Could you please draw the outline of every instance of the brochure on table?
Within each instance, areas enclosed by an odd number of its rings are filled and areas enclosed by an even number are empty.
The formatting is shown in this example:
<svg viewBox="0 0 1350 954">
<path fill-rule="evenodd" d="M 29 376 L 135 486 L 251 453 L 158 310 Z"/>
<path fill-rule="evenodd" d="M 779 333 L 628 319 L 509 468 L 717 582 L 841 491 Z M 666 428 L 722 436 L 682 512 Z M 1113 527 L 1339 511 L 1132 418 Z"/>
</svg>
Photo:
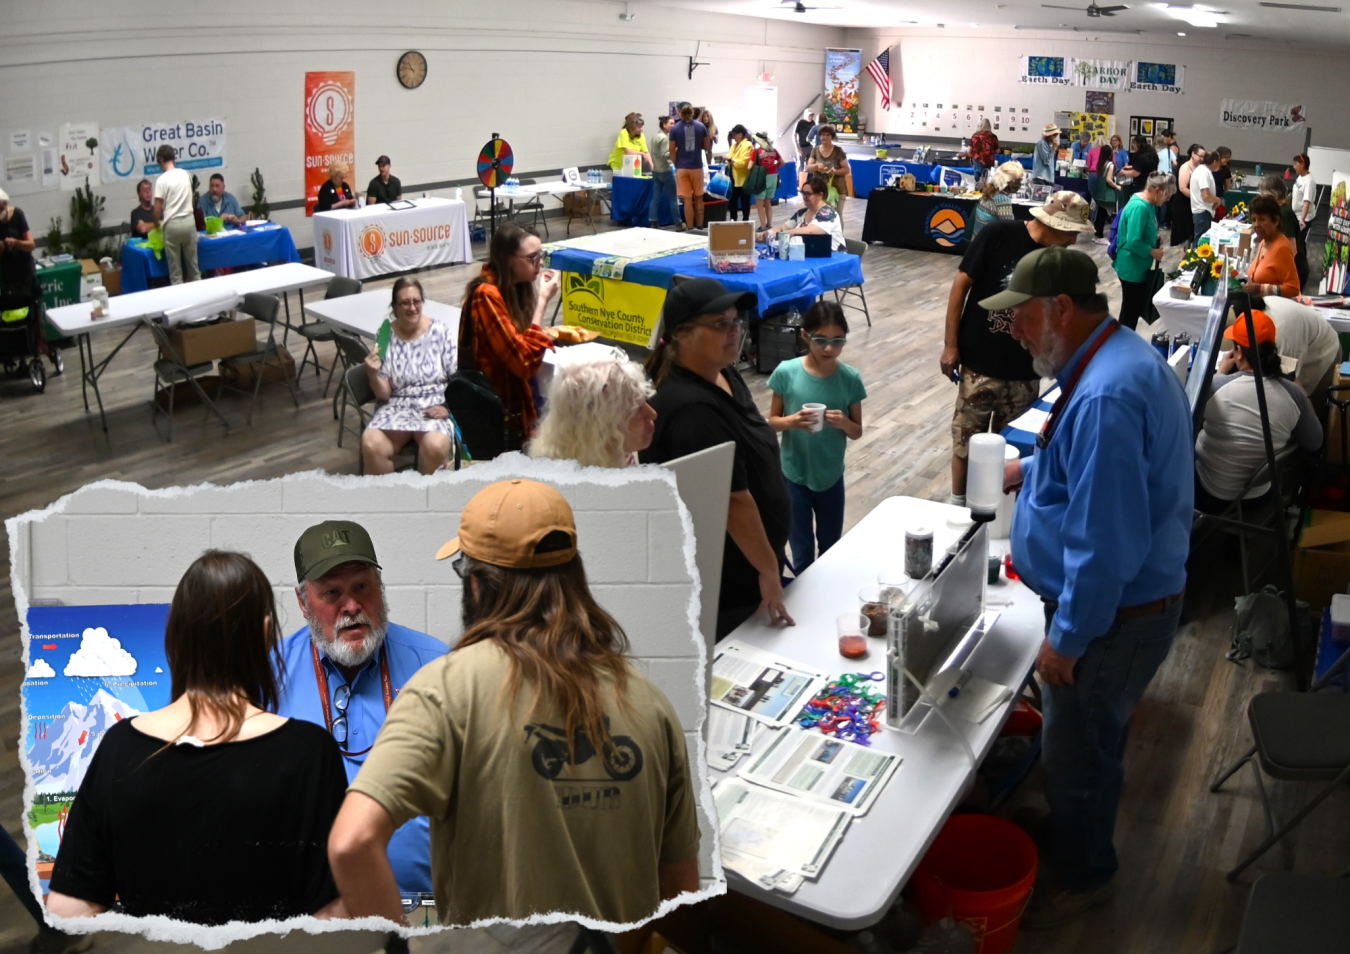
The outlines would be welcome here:
<svg viewBox="0 0 1350 954">
<path fill-rule="evenodd" d="M 797 661 L 784 658 L 729 639 L 718 646 L 713 662 L 710 700 L 714 705 L 728 708 L 774 726 L 788 725 L 798 711 L 828 680 L 828 674 Z"/>
<path fill-rule="evenodd" d="M 902 761 L 899 755 L 877 751 L 853 742 L 836 739 L 817 731 L 794 726 L 778 732 L 764 751 L 740 767 L 739 776 L 770 789 L 829 806 L 846 808 L 852 815 L 865 814 Z"/>
<path fill-rule="evenodd" d="M 851 813 L 841 808 L 833 808 L 776 792 L 732 778 L 720 784 L 715 792 L 724 865 L 729 857 L 746 856 L 767 869 L 790 871 L 808 878 L 817 877 L 852 819 Z M 758 881 L 762 871 L 754 875 Z"/>
</svg>

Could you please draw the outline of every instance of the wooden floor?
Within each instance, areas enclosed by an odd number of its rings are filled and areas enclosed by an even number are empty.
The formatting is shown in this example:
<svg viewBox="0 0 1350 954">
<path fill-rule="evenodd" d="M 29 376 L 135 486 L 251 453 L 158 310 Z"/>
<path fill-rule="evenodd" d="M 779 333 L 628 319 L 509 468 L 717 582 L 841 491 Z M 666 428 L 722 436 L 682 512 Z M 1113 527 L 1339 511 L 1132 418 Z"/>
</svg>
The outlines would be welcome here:
<svg viewBox="0 0 1350 954">
<path fill-rule="evenodd" d="M 1222 548 L 1201 560 L 1192 587 L 1198 621 L 1186 627 L 1137 712 L 1127 757 L 1127 780 L 1116 837 L 1122 864 L 1115 901 L 1067 930 L 1021 937 L 1017 950 L 1024 953 L 1206 954 L 1234 943 L 1248 888 L 1226 884 L 1223 872 L 1262 837 L 1263 822 L 1249 772 L 1235 779 L 1228 794 L 1210 795 L 1206 787 L 1219 768 L 1250 744 L 1244 711 L 1253 693 L 1286 684 L 1284 676 L 1254 673 L 1222 659 L 1231 634 L 1235 558 Z M 93 480 L 115 477 L 152 487 L 266 478 L 318 468 L 335 473 L 356 473 L 357 452 L 351 441 L 339 450 L 330 405 L 312 371 L 304 380 L 298 412 L 280 385 L 264 386 L 264 402 L 251 427 L 245 427 L 246 399 L 227 396 L 224 406 L 231 428 L 203 421 L 200 407 L 180 413 L 170 445 L 152 427 L 149 408 L 151 347 L 149 335 L 141 332 L 116 359 L 102 382 L 110 429 L 106 436 L 82 406 L 75 354 L 70 353 L 68 374 L 50 380 L 46 395 L 34 395 L 25 380 L 0 380 L 0 518 L 39 508 Z M 889 495 L 944 498 L 949 490 L 949 421 L 956 388 L 938 373 L 945 302 L 958 257 L 872 246 L 863 262 L 873 326 L 851 313 L 852 334 L 844 358 L 860 370 L 871 395 L 864 404 L 865 436 L 850 445 L 847 459 L 848 527 Z M 20 840 L 23 781 L 17 754 L 21 651 L 7 570 L 0 582 L 0 822 Z M 1319 808 L 1296 836 L 1258 865 L 1258 870 L 1290 869 L 1333 874 L 1350 861 L 1350 806 L 1343 791 Z M 556 927 L 542 932 L 472 931 L 413 941 L 414 951 L 567 951 L 571 932 Z M 11 894 L 0 888 L 0 953 L 22 950 L 33 926 Z M 428 298 L 456 304 L 475 266 L 455 266 L 421 274 Z M 137 938 L 101 934 L 98 950 L 132 953 L 169 948 Z M 1277 810 L 1289 813 L 1308 792 L 1303 786 L 1275 783 Z M 1120 291 L 1101 246 L 1083 246 L 1099 263 L 1114 306 Z M 866 203 L 847 204 L 846 234 L 859 237 Z M 749 374 L 752 387 L 764 410 L 769 405 L 764 376 Z M 305 937 L 270 941 L 270 949 L 312 947 Z M 1035 774 L 1017 802 L 1039 799 Z M 95 338 L 96 354 L 105 355 L 113 341 Z M 352 937 L 353 950 L 378 946 Z"/>
</svg>

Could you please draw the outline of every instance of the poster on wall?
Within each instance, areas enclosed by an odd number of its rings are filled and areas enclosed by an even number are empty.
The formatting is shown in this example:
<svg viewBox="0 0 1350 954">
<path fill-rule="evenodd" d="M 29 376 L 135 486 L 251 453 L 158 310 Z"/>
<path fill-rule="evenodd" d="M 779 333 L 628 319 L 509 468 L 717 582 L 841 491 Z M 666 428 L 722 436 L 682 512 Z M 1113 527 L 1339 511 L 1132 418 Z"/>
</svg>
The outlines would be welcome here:
<svg viewBox="0 0 1350 954">
<path fill-rule="evenodd" d="M 1041 56 L 1020 56 L 1019 61 L 1019 82 L 1024 83 L 1067 86 L 1075 82 L 1068 69 L 1068 60 L 1063 57 Z"/>
<path fill-rule="evenodd" d="M 1134 62 L 1133 77 L 1129 85 L 1130 91 L 1166 92 L 1179 94 L 1183 92 L 1184 74 L 1184 65 L 1141 62 Z"/>
<path fill-rule="evenodd" d="M 160 146 L 171 145 L 177 153 L 176 166 L 190 171 L 205 170 L 215 171 L 226 167 L 226 122 L 224 118 L 207 117 L 189 119 L 177 122 L 155 122 L 116 127 L 104 127 L 100 140 L 101 177 L 104 183 L 135 181 L 143 177 L 158 175 L 160 168 L 155 156 Z"/>
<path fill-rule="evenodd" d="M 1227 127 L 1271 131 L 1301 131 L 1307 128 L 1307 118 L 1303 106 L 1264 101 L 1225 99 L 1221 103 L 1221 124 Z"/>
<path fill-rule="evenodd" d="M 4 163 L 4 176 L 5 190 L 11 193 L 22 193 L 34 191 L 38 188 L 39 181 L 37 173 L 37 157 L 31 153 L 26 154 L 6 156 Z"/>
<path fill-rule="evenodd" d="M 344 162 L 351 168 L 355 161 L 354 128 L 355 72 L 306 72 L 304 108 L 305 142 L 305 176 L 306 216 L 312 215 L 319 189 L 328 178 L 328 166 L 334 162 Z"/>
<path fill-rule="evenodd" d="M 1331 178 L 1330 212 L 1327 227 L 1328 238 L 1324 250 L 1324 264 L 1327 294 L 1343 294 L 1350 283 L 1350 201 L 1347 194 L 1347 188 L 1350 184 L 1350 176 L 1339 171 L 1334 171 Z"/>
<path fill-rule="evenodd" d="M 1098 114 L 1115 115 L 1115 92 L 1087 91 L 1085 95 L 1085 112 Z"/>
<path fill-rule="evenodd" d="M 1130 84 L 1131 62 L 1125 61 L 1074 58 L 1070 60 L 1070 72 L 1078 86 L 1104 90 L 1126 90 Z"/>
<path fill-rule="evenodd" d="M 1089 136 L 1089 141 L 1094 143 L 1099 139 L 1108 139 L 1114 132 L 1114 117 L 1104 113 L 1075 112 L 1070 114 L 1069 130 L 1073 140 L 1078 140 L 1080 132 L 1087 132 Z"/>
<path fill-rule="evenodd" d="M 824 99 L 824 120 L 833 125 L 839 133 L 856 133 L 858 124 L 859 92 L 859 79 L 862 68 L 862 51 L 857 49 L 841 49 L 827 48 Z"/>
<path fill-rule="evenodd" d="M 59 154 L 60 186 L 63 191 L 73 191 L 87 184 L 94 186 L 100 183 L 99 175 L 98 148 L 99 127 L 96 122 L 63 124 L 59 129 L 57 150 Z"/>
</svg>

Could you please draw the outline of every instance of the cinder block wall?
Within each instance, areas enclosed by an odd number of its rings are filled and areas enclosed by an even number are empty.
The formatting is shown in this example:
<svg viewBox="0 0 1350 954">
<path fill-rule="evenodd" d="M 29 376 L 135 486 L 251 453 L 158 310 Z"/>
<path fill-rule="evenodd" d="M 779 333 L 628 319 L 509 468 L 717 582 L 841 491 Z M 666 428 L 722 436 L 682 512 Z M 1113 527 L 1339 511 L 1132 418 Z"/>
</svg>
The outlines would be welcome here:
<svg viewBox="0 0 1350 954">
<path fill-rule="evenodd" d="M 692 560 L 686 561 L 684 524 L 672 473 L 653 468 L 618 472 L 581 469 L 570 463 L 518 460 L 514 465 L 486 464 L 429 479 L 406 475 L 384 478 L 329 477 L 317 472 L 262 482 L 149 491 L 130 483 L 104 482 L 84 488 L 47 508 L 9 521 L 16 599 L 76 605 L 170 602 L 180 576 L 201 552 L 212 547 L 246 552 L 270 577 L 287 634 L 304 625 L 295 597 L 294 542 L 305 528 L 324 519 L 354 519 L 369 530 L 383 569 L 391 620 L 453 644 L 461 633 L 459 580 L 447 563 L 434 560 L 437 549 L 457 533 L 461 510 L 474 494 L 494 480 L 525 475 L 557 486 L 575 510 L 581 552 L 594 596 L 624 626 L 637 664 L 670 698 L 683 724 L 691 760 L 697 765 L 703 686 L 694 581 Z M 700 804 L 701 875 L 711 879 L 712 826 Z"/>
</svg>

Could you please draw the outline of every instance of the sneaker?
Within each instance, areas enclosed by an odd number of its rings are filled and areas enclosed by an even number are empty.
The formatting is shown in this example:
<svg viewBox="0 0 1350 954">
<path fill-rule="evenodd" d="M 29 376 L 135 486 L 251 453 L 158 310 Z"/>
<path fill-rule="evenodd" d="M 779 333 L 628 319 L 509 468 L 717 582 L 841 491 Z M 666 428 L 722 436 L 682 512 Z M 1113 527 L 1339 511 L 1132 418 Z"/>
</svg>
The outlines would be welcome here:
<svg viewBox="0 0 1350 954">
<path fill-rule="evenodd" d="M 1084 892 L 1073 892 L 1061 887 L 1038 887 L 1034 889 L 1021 921 L 1022 929 L 1031 931 L 1052 929 L 1071 923 L 1090 910 L 1108 903 L 1114 895 L 1114 882 L 1108 882 L 1098 888 Z"/>
<path fill-rule="evenodd" d="M 1095 244 L 1106 246 L 1110 244 L 1109 239 L 1102 237 L 1097 237 L 1093 240 Z"/>
</svg>

